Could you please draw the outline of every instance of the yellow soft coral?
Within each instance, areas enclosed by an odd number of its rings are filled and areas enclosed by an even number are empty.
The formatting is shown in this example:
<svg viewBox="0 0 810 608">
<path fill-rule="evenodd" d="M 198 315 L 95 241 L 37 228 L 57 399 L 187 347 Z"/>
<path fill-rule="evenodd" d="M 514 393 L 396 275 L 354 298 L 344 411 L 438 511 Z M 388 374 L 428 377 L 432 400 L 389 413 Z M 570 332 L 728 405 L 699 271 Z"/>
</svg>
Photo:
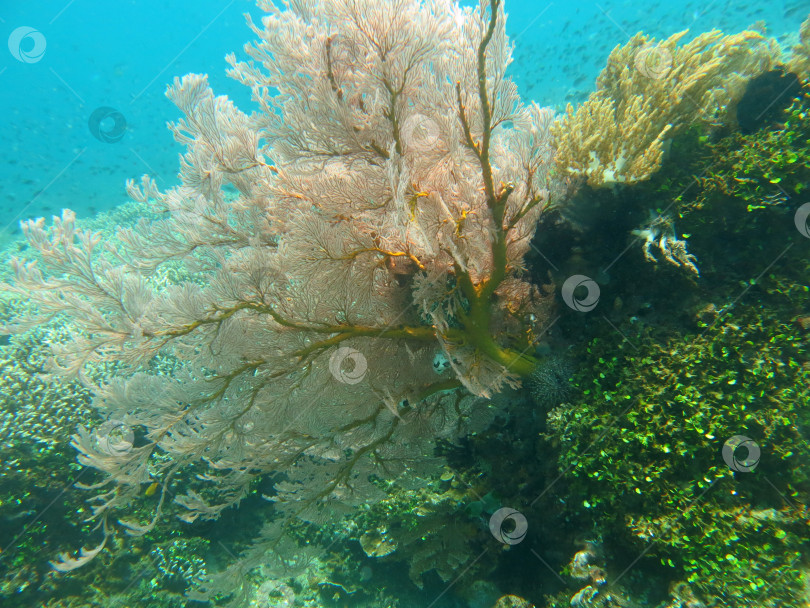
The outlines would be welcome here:
<svg viewBox="0 0 810 608">
<path fill-rule="evenodd" d="M 623 46 L 617 46 L 610 54 L 607 65 L 597 79 L 597 89 L 582 106 L 575 110 L 570 103 L 565 114 L 553 127 L 558 141 L 557 167 L 563 173 L 584 176 L 592 187 L 617 182 L 631 183 L 649 178 L 660 166 L 668 140 L 682 128 L 699 120 L 711 122 L 724 121 L 729 111 L 741 97 L 748 79 L 771 69 L 779 62 L 780 53 L 776 43 L 751 30 L 735 35 L 725 35 L 716 30 L 702 34 L 680 48 L 676 45 L 688 32 L 679 32 L 660 42 L 639 33 Z"/>
<path fill-rule="evenodd" d="M 793 47 L 791 57 L 787 64 L 788 71 L 793 72 L 803 81 L 810 79 L 810 14 L 808 17 L 801 25 L 799 34 L 800 38 L 800 43 Z"/>
</svg>

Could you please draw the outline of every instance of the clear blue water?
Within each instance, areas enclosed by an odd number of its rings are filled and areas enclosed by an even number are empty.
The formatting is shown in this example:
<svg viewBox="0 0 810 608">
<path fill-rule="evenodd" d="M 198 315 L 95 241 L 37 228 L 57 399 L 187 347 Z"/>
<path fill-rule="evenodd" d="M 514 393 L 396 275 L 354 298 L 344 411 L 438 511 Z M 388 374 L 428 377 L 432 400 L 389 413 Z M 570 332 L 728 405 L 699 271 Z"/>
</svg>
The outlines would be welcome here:
<svg viewBox="0 0 810 608">
<path fill-rule="evenodd" d="M 177 110 L 164 96 L 165 87 L 176 77 L 191 72 L 208 74 L 214 92 L 228 95 L 244 110 L 252 109 L 248 90 L 226 77 L 224 55 L 239 51 L 251 38 L 242 14 L 261 14 L 248 0 L 225 2 L 208 0 L 191 2 L 76 2 L 46 1 L 33 4 L 5 2 L 0 15 L 5 40 L 20 25 L 36 28 L 45 36 L 47 47 L 42 59 L 29 65 L 15 60 L 7 53 L 3 53 L 0 77 L 0 135 L 5 143 L 0 174 L 0 227 L 5 234 L 17 233 L 19 219 L 57 214 L 66 206 L 81 215 L 114 207 L 125 199 L 124 180 L 150 173 L 163 188 L 176 183 L 177 157 L 182 151 L 165 128 L 165 122 L 177 119 Z M 517 47 L 512 72 L 524 98 L 557 107 L 586 98 L 611 49 L 640 30 L 659 39 L 688 28 L 695 34 L 717 28 L 727 32 L 737 32 L 762 19 L 773 36 L 797 31 L 807 6 L 797 0 L 777 2 L 630 2 L 606 1 L 541 2 L 509 2 L 507 31 Z M 98 107 L 114 107 L 126 118 L 127 134 L 113 145 L 97 141 L 88 128 L 88 119 Z"/>
</svg>

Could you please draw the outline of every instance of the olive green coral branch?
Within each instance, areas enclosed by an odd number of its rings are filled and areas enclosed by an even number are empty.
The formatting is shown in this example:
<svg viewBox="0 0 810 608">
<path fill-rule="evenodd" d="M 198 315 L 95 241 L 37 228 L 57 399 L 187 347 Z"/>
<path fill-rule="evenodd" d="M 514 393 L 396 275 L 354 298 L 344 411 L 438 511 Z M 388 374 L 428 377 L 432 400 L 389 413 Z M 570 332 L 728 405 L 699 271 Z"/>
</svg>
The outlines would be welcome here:
<svg viewBox="0 0 810 608">
<path fill-rule="evenodd" d="M 508 268 L 506 229 L 504 223 L 506 203 L 515 188 L 514 184 L 502 183 L 496 192 L 490 160 L 490 147 L 492 131 L 492 113 L 487 87 L 486 60 L 488 47 L 495 32 L 501 0 L 490 0 L 490 17 L 487 30 L 479 45 L 477 53 L 478 93 L 483 128 L 480 142 L 473 136 L 466 107 L 463 101 L 460 82 L 456 83 L 458 114 L 466 143 L 476 156 L 481 167 L 483 186 L 493 223 L 493 235 L 491 243 L 492 269 L 488 276 L 476 286 L 467 270 L 455 263 L 455 274 L 462 291 L 469 302 L 469 311 L 460 315 L 465 338 L 483 354 L 519 375 L 529 375 L 537 362 L 531 357 L 500 346 L 494 339 L 491 332 L 492 298 L 497 288 L 506 277 Z M 513 218 L 512 225 L 527 213 L 538 203 L 539 199 L 533 199 L 522 209 L 517 218 Z"/>
</svg>

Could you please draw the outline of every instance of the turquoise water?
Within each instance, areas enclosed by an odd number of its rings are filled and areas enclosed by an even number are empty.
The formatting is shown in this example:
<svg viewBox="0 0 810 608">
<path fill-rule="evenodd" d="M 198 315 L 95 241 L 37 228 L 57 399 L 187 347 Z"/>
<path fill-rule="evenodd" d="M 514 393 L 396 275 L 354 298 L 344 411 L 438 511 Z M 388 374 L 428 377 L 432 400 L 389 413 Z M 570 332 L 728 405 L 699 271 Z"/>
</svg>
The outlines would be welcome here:
<svg viewBox="0 0 810 608">
<path fill-rule="evenodd" d="M 0 606 L 326 606 L 496 608 L 527 606 L 810 606 L 807 520 L 810 341 L 810 197 L 810 28 L 802 64 L 799 32 L 810 8 L 803 2 L 507 2 L 505 31 L 514 47 L 508 70 L 526 113 L 510 114 L 490 97 L 491 108 L 505 116 L 485 138 L 477 79 L 452 87 L 477 65 L 447 67 L 431 42 L 425 80 L 386 107 L 395 79 L 361 80 L 365 39 L 329 38 L 325 72 L 264 80 L 243 66 L 242 76 L 255 90 L 226 75 L 228 53 L 246 62 L 245 44 L 257 42 L 244 13 L 260 24 L 262 11 L 247 1 L 133 2 L 45 2 L 0 8 L 1 51 L 0 276 Z M 709 88 L 678 89 L 717 58 L 733 56 L 724 40 L 695 62 L 655 42 L 687 29 L 680 50 L 707 31 L 756 32 L 734 43 L 756 61 L 718 63 Z M 210 132 L 209 98 L 192 77 L 167 100 L 166 88 L 185 74 L 205 74 L 214 95 L 226 95 L 249 119 L 222 106 Z M 180 118 L 184 108 L 200 145 L 191 157 L 166 126 Z M 634 43 L 637 31 L 647 35 L 619 69 L 597 80 L 614 48 Z M 132 203 L 124 184 L 148 174 L 157 188 Z M 448 49 L 477 49 L 459 44 L 460 9 L 448 23 Z M 405 22 L 392 56 L 414 46 L 415 31 Z M 310 48 L 312 30 L 291 31 L 289 49 Z M 611 105 L 612 115 L 573 113 L 598 99 Z M 256 96 L 264 93 L 277 104 L 263 116 Z M 627 94 L 653 105 L 634 115 Z M 305 67 L 305 53 L 283 65 Z"/>
<path fill-rule="evenodd" d="M 242 13 L 259 14 L 250 1 L 240 0 L 234 2 L 154 3 L 123 3 L 113 10 L 100 4 L 85 6 L 58 2 L 38 4 L 35 9 L 19 5 L 3 7 L 6 33 L 10 34 L 18 22 L 46 33 L 46 56 L 32 65 L 4 57 L 3 137 L 8 143 L 8 161 L 3 166 L 0 214 L 6 234 L 19 234 L 17 224 L 20 219 L 58 214 L 66 206 L 82 214 L 110 209 L 125 200 L 124 181 L 148 173 L 165 188 L 176 183 L 177 157 L 182 150 L 165 131 L 165 122 L 176 119 L 176 110 L 162 95 L 173 78 L 190 72 L 207 74 L 216 93 L 229 95 L 239 106 L 250 110 L 249 91 L 225 77 L 225 54 L 238 51 L 251 39 Z M 507 8 L 510 18 L 507 30 L 517 46 L 512 72 L 524 98 L 557 108 L 586 98 L 610 50 L 640 30 L 659 38 L 688 28 L 697 33 L 717 28 L 733 33 L 763 19 L 774 36 L 795 32 L 805 15 L 801 2 L 750 3 L 720 2 L 657 3 L 653 6 L 614 2 L 543 3 L 513 2 Z M 105 145 L 91 135 L 86 124 L 97 107 L 112 107 L 124 115 L 128 131 L 118 146 Z"/>
</svg>

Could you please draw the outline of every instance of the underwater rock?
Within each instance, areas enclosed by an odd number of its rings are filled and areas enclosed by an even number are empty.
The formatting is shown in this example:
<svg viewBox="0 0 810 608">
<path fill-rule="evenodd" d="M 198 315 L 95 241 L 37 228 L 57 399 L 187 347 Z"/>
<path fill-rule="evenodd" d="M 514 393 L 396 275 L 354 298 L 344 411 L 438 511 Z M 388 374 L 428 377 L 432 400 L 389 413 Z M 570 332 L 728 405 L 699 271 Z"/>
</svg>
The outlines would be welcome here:
<svg viewBox="0 0 810 608">
<path fill-rule="evenodd" d="M 781 113 L 791 105 L 793 98 L 800 94 L 802 86 L 796 75 L 779 68 L 759 75 L 749 81 L 744 94 L 737 107 L 737 120 L 741 130 L 745 134 L 750 134 L 779 120 Z"/>
</svg>

